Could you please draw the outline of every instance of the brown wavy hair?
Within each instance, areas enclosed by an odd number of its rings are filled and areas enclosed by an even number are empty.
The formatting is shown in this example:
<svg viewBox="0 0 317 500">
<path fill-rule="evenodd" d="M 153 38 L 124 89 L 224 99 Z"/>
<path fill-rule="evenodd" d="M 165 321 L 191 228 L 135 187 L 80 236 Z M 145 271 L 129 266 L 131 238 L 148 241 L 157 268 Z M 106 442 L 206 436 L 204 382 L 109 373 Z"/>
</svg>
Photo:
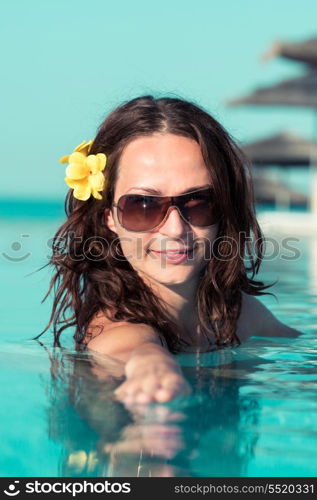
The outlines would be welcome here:
<svg viewBox="0 0 317 500">
<path fill-rule="evenodd" d="M 199 144 L 211 180 L 221 217 L 217 236 L 211 257 L 201 274 L 196 299 L 197 315 L 202 332 L 215 334 L 217 346 L 240 344 L 236 331 L 236 325 L 241 309 L 243 291 L 251 295 L 265 295 L 264 290 L 270 286 L 254 279 L 263 258 L 263 247 L 264 239 L 255 215 L 253 187 L 247 159 L 225 129 L 202 107 L 181 98 L 167 97 L 156 98 L 148 95 L 132 99 L 113 110 L 100 126 L 89 154 L 105 153 L 107 157 L 107 180 L 101 201 L 91 197 L 86 202 L 75 199 L 69 189 L 65 202 L 66 221 L 55 234 L 52 246 L 52 255 L 47 265 L 53 265 L 55 270 L 43 303 L 54 288 L 54 298 L 51 316 L 46 327 L 36 338 L 53 325 L 54 345 L 60 345 L 60 335 L 67 327 L 75 327 L 74 339 L 77 346 L 86 347 L 88 326 L 94 316 L 101 311 L 113 322 L 124 321 L 151 325 L 165 340 L 171 352 L 180 352 L 184 343 L 181 333 L 161 300 L 140 277 L 124 256 L 117 235 L 106 226 L 104 220 L 104 209 L 112 207 L 120 157 L 127 144 L 138 137 L 151 135 L 158 132 L 175 134 L 193 139 Z"/>
</svg>

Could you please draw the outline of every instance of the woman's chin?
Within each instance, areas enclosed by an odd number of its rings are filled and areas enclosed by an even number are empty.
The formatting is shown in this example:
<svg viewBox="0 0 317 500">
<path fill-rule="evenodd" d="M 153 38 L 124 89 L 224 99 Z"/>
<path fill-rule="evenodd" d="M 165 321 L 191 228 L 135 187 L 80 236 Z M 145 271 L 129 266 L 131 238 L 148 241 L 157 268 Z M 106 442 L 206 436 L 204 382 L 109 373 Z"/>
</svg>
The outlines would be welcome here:
<svg viewBox="0 0 317 500">
<path fill-rule="evenodd" d="M 179 267 L 171 269 L 166 269 L 162 268 L 154 270 L 152 266 L 151 269 L 145 269 L 147 268 L 138 269 L 139 274 L 149 279 L 162 284 L 167 285 L 171 285 L 182 284 L 189 280 L 193 277 L 193 270 L 188 268 L 186 269 L 182 269 Z"/>
</svg>

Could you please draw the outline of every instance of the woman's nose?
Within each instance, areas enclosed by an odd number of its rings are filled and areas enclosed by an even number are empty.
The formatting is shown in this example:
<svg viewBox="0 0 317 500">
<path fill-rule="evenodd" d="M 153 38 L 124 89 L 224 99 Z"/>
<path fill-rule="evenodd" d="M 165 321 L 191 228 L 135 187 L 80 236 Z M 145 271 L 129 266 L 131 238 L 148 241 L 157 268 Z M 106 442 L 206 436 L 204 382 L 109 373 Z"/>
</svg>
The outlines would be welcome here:
<svg viewBox="0 0 317 500">
<path fill-rule="evenodd" d="M 158 231 L 168 234 L 178 235 L 183 233 L 185 228 L 188 224 L 181 215 L 179 208 L 175 206 L 170 206 L 162 224 L 161 224 Z"/>
</svg>

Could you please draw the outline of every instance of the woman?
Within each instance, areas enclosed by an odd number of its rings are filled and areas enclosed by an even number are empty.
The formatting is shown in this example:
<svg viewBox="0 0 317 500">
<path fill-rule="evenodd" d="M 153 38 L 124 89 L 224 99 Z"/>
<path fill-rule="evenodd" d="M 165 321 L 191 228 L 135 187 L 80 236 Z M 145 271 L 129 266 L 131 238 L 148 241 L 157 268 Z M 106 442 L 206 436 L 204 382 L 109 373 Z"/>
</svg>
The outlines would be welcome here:
<svg viewBox="0 0 317 500">
<path fill-rule="evenodd" d="M 115 109 L 102 124 L 94 141 L 82 143 L 73 154 L 60 159 L 68 164 L 65 181 L 71 187 L 66 200 L 67 221 L 55 235 L 52 262 L 56 267 L 49 291 L 55 286 L 56 294 L 48 328 L 53 323 L 56 344 L 62 331 L 69 326 L 76 326 L 75 339 L 77 345 L 124 362 L 126 380 L 116 391 L 117 397 L 126 403 L 165 402 L 191 391 L 173 354 L 179 352 L 207 351 L 213 348 L 239 344 L 252 335 L 297 336 L 299 332 L 281 323 L 253 296 L 262 294 L 270 286 L 254 280 L 263 256 L 263 237 L 255 216 L 251 183 L 242 153 L 219 123 L 199 106 L 181 99 L 144 96 L 132 100 Z M 65 315 L 68 308 L 74 313 L 69 319 Z M 65 323 L 58 330 L 57 323 Z"/>
</svg>

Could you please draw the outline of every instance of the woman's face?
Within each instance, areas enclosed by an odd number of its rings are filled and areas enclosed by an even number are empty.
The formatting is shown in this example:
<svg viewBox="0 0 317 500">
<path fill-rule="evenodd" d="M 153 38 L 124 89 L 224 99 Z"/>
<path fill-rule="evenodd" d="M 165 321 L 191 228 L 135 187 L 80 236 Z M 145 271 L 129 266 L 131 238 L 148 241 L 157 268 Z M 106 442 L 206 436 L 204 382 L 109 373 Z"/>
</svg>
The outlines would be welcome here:
<svg viewBox="0 0 317 500">
<path fill-rule="evenodd" d="M 158 227 L 147 232 L 135 232 L 127 230 L 120 225 L 117 215 L 117 207 L 113 207 L 112 212 L 107 209 L 105 213 L 105 219 L 108 227 L 118 235 L 123 253 L 125 257 L 139 274 L 157 282 L 167 285 L 180 284 L 196 278 L 200 272 L 206 265 L 210 250 L 210 245 L 217 236 L 218 224 L 205 227 L 195 227 L 183 219 L 176 207 L 170 207 L 167 216 Z M 158 194 L 162 196 L 175 196 L 210 184 L 208 173 L 198 143 L 189 138 L 168 133 L 164 134 L 158 133 L 149 136 L 140 136 L 129 143 L 124 149 L 119 162 L 118 178 L 115 189 L 114 204 L 123 195 L 131 193 L 149 195 Z M 188 254 L 186 259 L 181 262 L 172 261 L 164 251 L 169 250 L 183 249 L 194 248 L 193 254 Z M 145 188 L 154 189 L 160 193 L 148 193 Z"/>
</svg>

